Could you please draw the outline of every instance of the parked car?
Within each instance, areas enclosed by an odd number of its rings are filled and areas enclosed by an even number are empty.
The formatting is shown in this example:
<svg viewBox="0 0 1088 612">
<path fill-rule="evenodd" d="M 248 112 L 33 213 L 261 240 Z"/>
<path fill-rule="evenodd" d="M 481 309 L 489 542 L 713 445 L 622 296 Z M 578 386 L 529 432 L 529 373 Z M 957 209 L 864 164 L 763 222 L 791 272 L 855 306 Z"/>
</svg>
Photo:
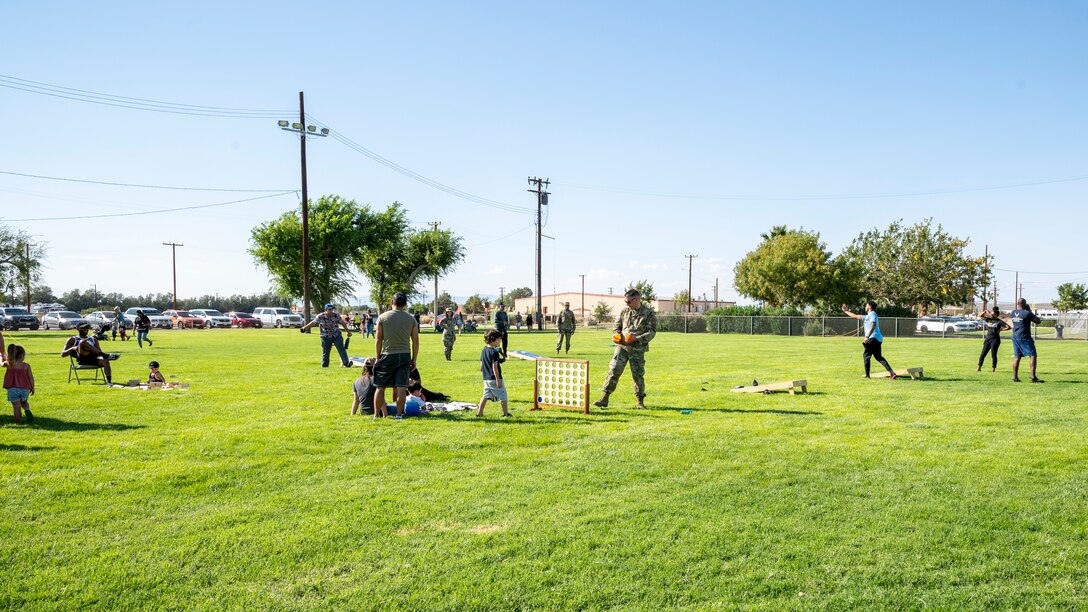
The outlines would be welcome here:
<svg viewBox="0 0 1088 612">
<path fill-rule="evenodd" d="M 124 313 L 124 317 L 127 323 L 127 327 L 134 327 L 137 310 L 141 310 L 151 320 L 151 328 L 164 329 L 172 329 L 173 323 L 169 318 L 162 316 L 162 314 L 158 309 L 149 307 L 133 307 L 128 309 Z"/>
<path fill-rule="evenodd" d="M 44 314 L 40 325 L 46 330 L 54 329 L 67 330 L 75 329 L 79 325 L 83 323 L 93 324 L 90 320 L 73 311 L 52 311 Z"/>
<path fill-rule="evenodd" d="M 190 309 L 191 316 L 197 317 L 203 320 L 206 328 L 210 328 L 223 327 L 228 328 L 232 326 L 231 319 L 223 315 L 223 313 L 214 309 Z"/>
<path fill-rule="evenodd" d="M 975 324 L 960 317 L 930 316 L 918 318 L 916 325 L 916 331 L 924 333 L 930 332 L 939 333 L 960 333 L 964 332 L 975 331 Z"/>
<path fill-rule="evenodd" d="M 195 316 L 188 311 L 182 310 L 175 310 L 171 309 L 163 311 L 162 315 L 171 319 L 174 326 L 179 329 L 192 329 L 194 328 L 205 329 L 205 321 L 201 318 Z"/>
<path fill-rule="evenodd" d="M 83 316 L 93 325 L 98 326 L 105 324 L 112 324 L 115 317 L 115 313 L 111 311 L 94 311 Z"/>
<path fill-rule="evenodd" d="M 224 314 L 231 319 L 232 323 L 235 327 L 242 328 L 250 327 L 257 328 L 261 328 L 262 324 L 260 320 L 250 313 L 232 311 Z"/>
<path fill-rule="evenodd" d="M 0 322 L 5 330 L 17 330 L 23 328 L 28 328 L 32 330 L 37 330 L 40 325 L 37 317 L 23 308 L 17 307 L 4 307 L 0 309 Z"/>
<path fill-rule="evenodd" d="M 292 313 L 289 309 L 281 307 L 259 307 L 254 310 L 253 315 L 265 326 L 271 326 L 276 328 L 289 327 L 302 327 L 304 323 L 303 319 L 300 315 Z"/>
</svg>

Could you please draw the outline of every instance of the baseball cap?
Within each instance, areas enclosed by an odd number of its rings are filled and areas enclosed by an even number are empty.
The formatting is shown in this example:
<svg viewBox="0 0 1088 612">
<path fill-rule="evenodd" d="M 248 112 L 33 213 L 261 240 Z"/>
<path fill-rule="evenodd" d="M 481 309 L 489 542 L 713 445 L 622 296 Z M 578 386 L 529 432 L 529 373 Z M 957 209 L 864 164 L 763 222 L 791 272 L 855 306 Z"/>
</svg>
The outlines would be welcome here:
<svg viewBox="0 0 1088 612">
<path fill-rule="evenodd" d="M 91 327 L 89 323 L 85 322 L 81 322 L 76 326 L 77 330 L 89 330 Z"/>
<path fill-rule="evenodd" d="M 328 309 L 334 308 L 334 305 L 330 303 L 328 303 L 324 305 L 323 309 L 327 310 Z"/>
<path fill-rule="evenodd" d="M 159 363 L 156 361 L 150 361 L 148 365 L 149 368 L 159 368 Z"/>
</svg>

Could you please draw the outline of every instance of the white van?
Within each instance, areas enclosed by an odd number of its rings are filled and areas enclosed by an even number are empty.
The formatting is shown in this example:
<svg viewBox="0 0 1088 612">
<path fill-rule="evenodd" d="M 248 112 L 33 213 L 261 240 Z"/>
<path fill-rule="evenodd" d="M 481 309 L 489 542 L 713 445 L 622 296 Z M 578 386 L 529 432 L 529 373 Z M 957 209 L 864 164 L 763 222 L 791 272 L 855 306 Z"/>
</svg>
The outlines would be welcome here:
<svg viewBox="0 0 1088 612">
<path fill-rule="evenodd" d="M 292 313 L 289 309 L 281 307 L 258 307 L 252 312 L 253 316 L 260 320 L 263 326 L 270 326 L 278 328 L 285 327 L 302 327 L 304 323 L 303 318 L 299 315 Z"/>
</svg>

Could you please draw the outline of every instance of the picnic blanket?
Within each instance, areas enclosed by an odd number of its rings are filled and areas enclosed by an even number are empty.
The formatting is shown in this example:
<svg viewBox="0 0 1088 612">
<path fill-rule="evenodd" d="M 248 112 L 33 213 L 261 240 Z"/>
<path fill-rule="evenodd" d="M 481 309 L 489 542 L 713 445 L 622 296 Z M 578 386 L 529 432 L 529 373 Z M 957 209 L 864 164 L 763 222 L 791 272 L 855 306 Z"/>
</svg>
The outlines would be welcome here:
<svg viewBox="0 0 1088 612">
<path fill-rule="evenodd" d="M 543 356 L 525 351 L 518 350 L 508 351 L 508 356 L 526 360 L 533 360 L 533 361 L 544 358 Z"/>
<path fill-rule="evenodd" d="M 468 410 L 477 408 L 476 404 L 465 402 L 448 402 L 446 403 L 430 403 L 431 406 L 435 411 L 448 412 Z"/>
</svg>

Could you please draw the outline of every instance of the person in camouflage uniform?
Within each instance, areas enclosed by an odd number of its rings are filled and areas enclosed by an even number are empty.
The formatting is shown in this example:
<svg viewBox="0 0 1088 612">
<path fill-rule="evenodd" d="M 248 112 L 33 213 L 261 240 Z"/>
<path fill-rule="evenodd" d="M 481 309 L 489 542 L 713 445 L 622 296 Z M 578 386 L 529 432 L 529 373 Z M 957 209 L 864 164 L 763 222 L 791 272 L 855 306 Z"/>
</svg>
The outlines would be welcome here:
<svg viewBox="0 0 1088 612">
<path fill-rule="evenodd" d="M 645 367 L 645 354 L 649 349 L 649 342 L 656 336 L 656 316 L 652 308 L 642 303 L 640 292 L 633 288 L 626 291 L 624 300 L 627 305 L 617 317 L 613 330 L 613 339 L 616 345 L 603 388 L 601 398 L 595 402 L 596 407 L 607 408 L 610 394 L 615 390 L 616 385 L 629 361 L 638 409 L 644 409 L 645 387 L 644 381 Z"/>
<path fill-rule="evenodd" d="M 571 336 L 575 331 L 576 326 L 574 314 L 570 309 L 570 302 L 564 302 L 565 308 L 559 313 L 557 321 L 558 336 L 556 348 L 556 354 L 558 355 L 565 339 L 565 353 L 569 353 Z"/>
<path fill-rule="evenodd" d="M 445 315 L 443 319 L 440 323 L 442 330 L 442 338 L 445 354 L 446 361 L 451 361 L 453 347 L 456 340 L 457 329 L 456 320 L 452 308 L 448 307 L 445 310 Z"/>
</svg>

